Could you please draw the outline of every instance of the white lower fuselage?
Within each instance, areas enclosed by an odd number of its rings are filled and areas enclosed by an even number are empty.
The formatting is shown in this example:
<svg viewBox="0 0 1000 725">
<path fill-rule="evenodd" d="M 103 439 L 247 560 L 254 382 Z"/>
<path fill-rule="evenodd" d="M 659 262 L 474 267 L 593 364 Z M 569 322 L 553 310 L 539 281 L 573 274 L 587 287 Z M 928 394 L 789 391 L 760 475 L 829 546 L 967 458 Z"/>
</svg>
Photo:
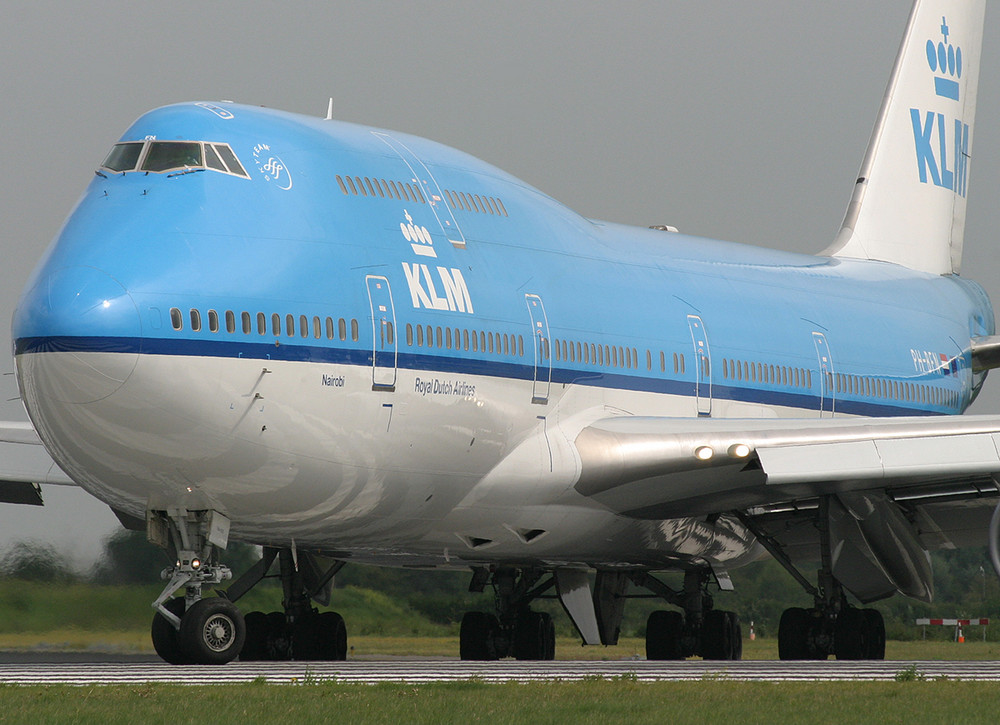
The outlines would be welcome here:
<svg viewBox="0 0 1000 725">
<path fill-rule="evenodd" d="M 581 468 L 572 439 L 592 421 L 618 415 L 696 415 L 695 398 L 576 385 L 552 385 L 547 405 L 532 404 L 532 381 L 399 369 L 394 392 L 373 390 L 371 367 L 280 361 L 118 353 L 48 352 L 19 356 L 17 371 L 37 428 L 58 462 L 88 491 L 121 512 L 142 518 L 148 508 L 175 506 L 218 509 L 231 519 L 233 536 L 253 543 L 317 548 L 356 560 L 390 564 L 463 566 L 478 561 L 601 563 L 666 567 L 699 558 L 731 564 L 757 553 L 752 537 L 726 517 L 710 524 L 695 520 L 643 521 L 620 517 L 572 489 Z M 717 400 L 718 413 L 736 417 L 779 415 L 784 411 Z"/>
</svg>

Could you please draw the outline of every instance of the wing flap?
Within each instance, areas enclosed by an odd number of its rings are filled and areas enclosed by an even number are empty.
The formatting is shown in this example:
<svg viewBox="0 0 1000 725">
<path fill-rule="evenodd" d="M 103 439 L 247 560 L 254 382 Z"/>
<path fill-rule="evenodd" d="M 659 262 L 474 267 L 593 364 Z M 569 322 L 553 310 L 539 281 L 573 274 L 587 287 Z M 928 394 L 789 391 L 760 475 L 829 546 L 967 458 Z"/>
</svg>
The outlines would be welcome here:
<svg viewBox="0 0 1000 725">
<path fill-rule="evenodd" d="M 998 450 L 998 433 L 983 433 L 968 435 L 939 435 L 880 439 L 874 430 L 871 440 L 844 442 L 820 442 L 808 444 L 757 448 L 757 453 L 769 485 L 839 480 L 946 477 L 958 475 L 989 474 L 1000 471 L 1000 454 Z"/>
</svg>

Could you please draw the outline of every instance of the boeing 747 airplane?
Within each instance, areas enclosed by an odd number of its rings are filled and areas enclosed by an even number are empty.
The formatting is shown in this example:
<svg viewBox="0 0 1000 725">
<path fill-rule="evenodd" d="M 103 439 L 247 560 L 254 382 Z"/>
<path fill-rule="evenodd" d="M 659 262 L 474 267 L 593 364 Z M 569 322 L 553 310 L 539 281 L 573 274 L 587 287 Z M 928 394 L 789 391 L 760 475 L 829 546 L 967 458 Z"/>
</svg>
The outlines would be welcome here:
<svg viewBox="0 0 1000 725">
<path fill-rule="evenodd" d="M 992 305 L 981 287 L 960 275 L 985 0 L 916 0 L 839 236 L 816 257 L 686 236 L 669 226 L 638 228 L 586 219 L 518 179 L 460 151 L 403 133 L 224 102 L 181 103 L 143 114 L 112 148 L 27 284 L 12 322 L 17 381 L 32 425 L 0 424 L 4 445 L 36 450 L 36 464 L 23 471 L 1 464 L 3 500 L 38 503 L 38 483 L 76 484 L 109 505 L 126 526 L 144 530 L 177 561 L 154 605 L 153 644 L 168 662 L 218 664 L 237 658 L 344 659 L 348 645 L 344 620 L 311 602 L 329 603 L 331 579 L 345 563 L 466 570 L 473 590 L 495 589 L 496 611 L 465 614 L 459 652 L 466 659 L 554 657 L 553 620 L 530 607 L 540 595 L 556 594 L 586 645 L 616 643 L 627 598 L 641 592 L 667 604 L 647 620 L 647 658 L 739 659 L 742 639 L 738 615 L 714 608 L 711 592 L 730 586 L 729 570 L 770 554 L 814 597 L 814 607 L 786 609 L 778 632 L 781 658 L 883 658 L 886 634 L 878 611 L 858 606 L 898 593 L 928 601 L 934 592 L 928 550 L 985 544 L 998 494 L 1000 417 L 961 417 L 1000 358 Z M 239 598 L 274 568 L 284 585 L 285 613 L 240 612 Z M 232 582 L 223 551 L 233 539 L 263 546 L 263 560 Z M 658 574 L 683 571 L 676 590 Z M 802 571 L 814 560 L 821 563 L 815 579 Z"/>
</svg>

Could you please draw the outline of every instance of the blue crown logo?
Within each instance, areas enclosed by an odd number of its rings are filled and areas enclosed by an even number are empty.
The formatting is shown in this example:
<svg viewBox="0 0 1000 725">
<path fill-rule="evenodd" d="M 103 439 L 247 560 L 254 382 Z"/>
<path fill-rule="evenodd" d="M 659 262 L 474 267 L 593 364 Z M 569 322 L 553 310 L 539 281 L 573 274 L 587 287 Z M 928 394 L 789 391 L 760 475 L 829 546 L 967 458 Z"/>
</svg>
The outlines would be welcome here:
<svg viewBox="0 0 1000 725">
<path fill-rule="evenodd" d="M 962 72 L 962 50 L 949 43 L 948 38 L 950 29 L 943 15 L 940 29 L 944 40 L 935 44 L 933 40 L 927 40 L 926 51 L 928 63 L 932 72 L 941 74 L 935 76 L 935 90 L 937 95 L 957 101 L 959 100 L 959 84 L 957 80 L 961 78 Z"/>
</svg>

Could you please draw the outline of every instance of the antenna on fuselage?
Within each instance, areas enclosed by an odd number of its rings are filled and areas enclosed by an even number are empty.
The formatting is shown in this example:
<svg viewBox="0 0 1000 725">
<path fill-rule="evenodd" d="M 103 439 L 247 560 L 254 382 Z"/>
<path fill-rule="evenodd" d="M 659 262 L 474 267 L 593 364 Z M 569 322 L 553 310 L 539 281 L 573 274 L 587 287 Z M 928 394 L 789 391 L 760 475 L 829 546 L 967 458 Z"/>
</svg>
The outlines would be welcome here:
<svg viewBox="0 0 1000 725">
<path fill-rule="evenodd" d="M 325 120 L 333 120 L 333 98 L 330 96 L 327 113 Z"/>
</svg>

